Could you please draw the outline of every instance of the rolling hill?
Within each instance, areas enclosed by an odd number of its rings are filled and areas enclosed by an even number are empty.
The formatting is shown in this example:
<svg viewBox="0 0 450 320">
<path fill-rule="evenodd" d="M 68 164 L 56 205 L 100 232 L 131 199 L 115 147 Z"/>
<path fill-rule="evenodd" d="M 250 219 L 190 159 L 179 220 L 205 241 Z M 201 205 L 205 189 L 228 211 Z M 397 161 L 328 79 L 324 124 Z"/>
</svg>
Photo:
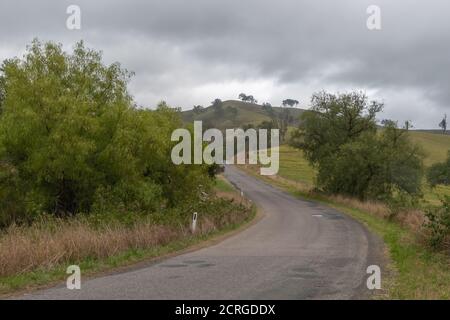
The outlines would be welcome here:
<svg viewBox="0 0 450 320">
<path fill-rule="evenodd" d="M 412 141 L 422 146 L 426 156 L 425 159 L 425 165 L 429 166 L 437 162 L 443 162 L 447 158 L 447 154 L 450 149 L 450 135 L 443 135 L 440 131 L 436 131 L 436 133 L 432 133 L 423 131 L 410 131 L 409 133 Z"/>
<path fill-rule="evenodd" d="M 182 112 L 183 121 L 190 123 L 197 120 L 203 121 L 204 128 L 217 128 L 221 130 L 228 128 L 238 128 L 247 125 L 257 126 L 263 122 L 271 120 L 270 114 L 262 105 L 233 100 L 222 101 L 222 113 L 217 113 L 212 105 L 198 112 L 191 110 Z M 447 153 L 450 149 L 450 135 L 444 135 L 438 130 L 411 130 L 409 133 L 412 141 L 421 145 L 426 154 L 425 161 L 425 165 L 429 166 L 434 163 L 438 162 L 442 162 L 447 158 Z M 306 110 L 298 108 L 289 108 L 273 107 L 273 112 L 276 114 L 280 113 L 282 109 L 288 109 L 292 120 L 289 126 L 296 127 L 299 123 L 299 117 Z"/>
<path fill-rule="evenodd" d="M 222 101 L 222 112 L 217 112 L 212 105 L 204 109 L 200 112 L 195 112 L 194 110 L 190 110 L 182 112 L 183 121 L 190 123 L 194 121 L 203 121 L 204 128 L 216 128 L 222 130 L 228 128 L 238 128 L 247 125 L 251 125 L 256 126 L 260 124 L 264 121 L 270 121 L 271 119 L 269 112 L 264 109 L 262 105 L 233 100 Z M 299 116 L 306 110 L 298 108 L 289 108 L 273 107 L 274 114 L 280 113 L 282 109 L 288 109 L 292 120 L 290 125 L 294 126 L 298 125 Z"/>
</svg>

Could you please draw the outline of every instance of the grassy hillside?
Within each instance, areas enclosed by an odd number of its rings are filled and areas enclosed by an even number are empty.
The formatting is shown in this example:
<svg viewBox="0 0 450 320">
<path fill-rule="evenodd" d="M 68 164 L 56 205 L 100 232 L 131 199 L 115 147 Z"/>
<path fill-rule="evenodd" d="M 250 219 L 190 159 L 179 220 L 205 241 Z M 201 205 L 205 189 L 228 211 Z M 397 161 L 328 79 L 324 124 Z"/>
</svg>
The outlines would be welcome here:
<svg viewBox="0 0 450 320">
<path fill-rule="evenodd" d="M 410 135 L 412 140 L 422 146 L 426 154 L 425 165 L 429 166 L 437 162 L 442 162 L 447 158 L 447 153 L 450 149 L 450 135 L 444 135 L 439 132 L 434 133 L 419 131 L 410 131 Z"/>
<path fill-rule="evenodd" d="M 278 176 L 292 181 L 301 183 L 312 189 L 314 183 L 315 171 L 309 164 L 304 157 L 302 151 L 283 144 L 280 148 L 280 167 Z M 432 189 L 424 183 L 424 187 L 423 188 L 425 200 L 433 204 L 439 204 L 439 198 L 445 195 L 450 195 L 450 186 L 437 186 L 436 188 Z M 429 154 L 426 160 L 426 162 L 430 164 L 441 161 L 442 156 L 442 152 L 438 152 L 436 148 L 435 152 Z M 426 145 L 428 149 L 432 150 L 437 144 L 433 139 L 432 142 Z M 413 132 L 413 140 L 420 142 L 416 135 Z M 448 149 L 450 148 L 450 139 L 445 147 Z M 422 135 L 418 135 L 419 139 Z"/>
<path fill-rule="evenodd" d="M 182 112 L 182 117 L 185 122 L 191 123 L 194 121 L 203 121 L 204 127 L 212 127 L 220 129 L 237 128 L 250 124 L 255 126 L 264 121 L 270 121 L 271 119 L 269 114 L 265 111 L 261 105 L 232 100 L 222 102 L 223 114 L 217 114 L 212 106 L 206 108 L 200 113 L 196 113 L 192 110 Z M 297 108 L 288 108 L 294 121 L 291 125 L 297 125 L 300 116 L 304 110 Z M 273 107 L 275 114 L 279 113 L 282 108 L 278 107 Z"/>
<path fill-rule="evenodd" d="M 231 100 L 222 102 L 223 114 L 217 114 L 212 106 L 206 108 L 200 113 L 196 113 L 192 110 L 186 111 L 181 114 L 185 122 L 191 123 L 195 120 L 202 120 L 204 123 L 204 127 L 214 127 L 222 130 L 228 128 L 237 128 L 248 124 L 257 125 L 264 121 L 272 120 L 267 112 L 261 105 L 242 102 L 240 101 Z M 302 152 L 293 148 L 286 146 L 282 146 L 280 150 L 280 166 L 279 177 L 280 177 L 313 186 L 314 174 L 313 170 L 303 156 Z M 450 150 L 450 135 L 444 135 L 438 130 L 418 130 L 409 132 L 412 141 L 420 145 L 423 149 L 425 153 L 425 166 L 428 167 L 437 162 L 442 162 L 446 159 L 448 150 Z M 450 187 L 439 186 L 432 191 L 426 184 L 424 187 L 425 194 L 425 198 L 432 203 L 438 203 L 439 197 L 445 194 L 450 195 Z M 294 121 L 289 129 L 289 133 L 298 125 L 299 117 L 306 110 L 297 108 L 289 108 Z M 281 111 L 281 107 L 274 107 L 275 114 Z"/>
<path fill-rule="evenodd" d="M 206 108 L 200 113 L 196 113 L 192 110 L 182 112 L 182 117 L 185 122 L 191 123 L 195 120 L 200 120 L 204 122 L 204 127 L 212 127 L 220 129 L 233 128 L 241 127 L 248 124 L 257 125 L 264 121 L 271 121 L 270 115 L 267 112 L 261 105 L 242 102 L 242 101 L 229 100 L 222 103 L 223 110 L 223 114 L 217 114 L 212 106 Z M 444 161 L 450 148 L 450 135 L 444 135 L 438 130 L 420 130 L 416 131 L 410 131 L 410 135 L 412 140 L 422 146 L 426 154 L 425 165 L 429 166 L 434 163 Z M 291 125 L 294 127 L 298 125 L 299 117 L 306 110 L 297 108 L 288 108 L 294 121 Z M 275 113 L 279 113 L 281 109 L 280 107 L 273 107 Z"/>
</svg>

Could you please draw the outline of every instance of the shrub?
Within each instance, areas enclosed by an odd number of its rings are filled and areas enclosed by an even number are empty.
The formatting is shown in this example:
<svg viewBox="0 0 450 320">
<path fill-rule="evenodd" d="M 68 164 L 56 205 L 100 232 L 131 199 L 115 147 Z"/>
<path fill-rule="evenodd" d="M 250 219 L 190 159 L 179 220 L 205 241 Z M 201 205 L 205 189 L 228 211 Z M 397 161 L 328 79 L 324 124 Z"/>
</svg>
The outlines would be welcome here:
<svg viewBox="0 0 450 320">
<path fill-rule="evenodd" d="M 428 230 L 430 234 L 429 241 L 431 246 L 435 248 L 440 248 L 445 244 L 449 245 L 448 241 L 450 236 L 450 197 L 446 196 L 442 201 L 442 207 L 433 207 L 426 210 L 426 214 L 427 220 L 425 224 L 426 229 Z"/>
<path fill-rule="evenodd" d="M 446 162 L 433 164 L 428 170 L 427 173 L 427 179 L 431 186 L 434 187 L 439 184 L 446 185 L 450 185 L 450 150 Z"/>
<path fill-rule="evenodd" d="M 397 128 L 396 124 L 391 121 L 387 121 L 383 130 L 378 133 L 375 115 L 382 110 L 382 105 L 375 102 L 369 103 L 365 95 L 360 93 L 343 94 L 338 96 L 325 93 L 313 95 L 312 104 L 312 110 L 303 114 L 301 128 L 293 135 L 292 144 L 302 149 L 310 163 L 317 168 L 317 183 L 319 187 L 328 192 L 335 194 L 341 194 L 366 199 L 387 200 L 398 194 L 404 193 L 414 196 L 420 195 L 423 156 L 419 148 L 410 142 L 405 131 Z"/>
<path fill-rule="evenodd" d="M 163 103 L 154 111 L 136 109 L 127 89 L 127 83 L 132 74 L 116 63 L 108 66 L 103 64 L 100 53 L 85 48 L 82 42 L 78 43 L 70 54 L 63 51 L 61 45 L 34 40 L 23 59 L 16 58 L 4 61 L 0 71 L 1 103 L 0 132 L 0 221 L 3 225 L 19 220 L 29 220 L 45 211 L 61 217 L 78 213 L 119 208 L 147 211 L 151 211 L 162 206 L 172 206 L 187 199 L 195 199 L 208 184 L 208 168 L 204 166 L 176 166 L 171 162 L 170 153 L 173 144 L 169 138 L 173 130 L 182 126 L 178 110 L 172 109 Z"/>
</svg>

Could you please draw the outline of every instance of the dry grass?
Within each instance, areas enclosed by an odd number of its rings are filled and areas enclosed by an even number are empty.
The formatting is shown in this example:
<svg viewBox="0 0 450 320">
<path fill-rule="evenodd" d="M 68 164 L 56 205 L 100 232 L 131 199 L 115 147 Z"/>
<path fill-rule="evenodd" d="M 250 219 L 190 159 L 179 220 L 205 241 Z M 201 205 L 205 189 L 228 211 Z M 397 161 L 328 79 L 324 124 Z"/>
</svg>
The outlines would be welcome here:
<svg viewBox="0 0 450 320">
<path fill-rule="evenodd" d="M 388 207 L 384 204 L 379 202 L 371 201 L 361 201 L 357 199 L 343 196 L 339 195 L 334 195 L 332 196 L 328 196 L 331 200 L 344 205 L 358 209 L 362 211 L 370 213 L 381 218 L 388 218 L 390 215 L 390 211 Z"/>
<path fill-rule="evenodd" d="M 391 212 L 389 208 L 385 203 L 374 201 L 362 201 L 358 199 L 339 195 L 326 195 L 326 198 L 334 202 L 363 211 L 384 219 L 389 219 L 391 216 Z M 425 221 L 425 217 L 424 212 L 418 209 L 409 209 L 398 212 L 393 219 L 401 225 L 410 229 L 415 232 L 419 233 L 423 233 L 423 225 Z M 281 175 L 266 176 L 265 178 L 282 187 L 295 190 L 303 194 L 307 194 L 313 196 L 323 194 L 316 194 L 312 185 L 298 181 L 291 180 L 280 176 Z M 259 174 L 259 165 L 241 165 L 240 168 L 255 175 Z"/>
<path fill-rule="evenodd" d="M 153 225 L 148 223 L 138 224 L 132 227 L 126 228 L 118 226 L 107 226 L 100 231 L 82 222 L 74 222 L 60 221 L 53 223 L 52 230 L 41 224 L 36 224 L 31 227 L 21 227 L 13 226 L 8 229 L 0 239 L 0 276 L 6 276 L 31 271 L 38 268 L 49 269 L 59 264 L 82 260 L 89 257 L 104 258 L 114 255 L 129 249 L 136 249 L 145 248 L 166 243 L 176 237 L 177 233 L 175 229 L 169 227 Z"/>
<path fill-rule="evenodd" d="M 332 196 L 327 196 L 331 201 L 351 207 L 374 215 L 381 218 L 387 219 L 391 218 L 403 226 L 406 227 L 415 232 L 421 232 L 425 221 L 425 217 L 424 212 L 418 209 L 406 209 L 399 212 L 393 217 L 391 215 L 391 211 L 387 205 L 381 202 L 371 201 L 363 201 L 353 198 L 343 196 L 339 195 L 330 195 Z"/>
<path fill-rule="evenodd" d="M 36 270 L 50 270 L 58 265 L 79 262 L 89 258 L 102 259 L 117 255 L 128 250 L 139 249 L 147 249 L 157 246 L 165 245 L 172 241 L 176 241 L 191 237 L 189 219 L 179 220 L 184 222 L 169 225 L 159 224 L 141 218 L 132 225 L 126 226 L 117 222 L 95 227 L 81 219 L 41 221 L 30 226 L 12 226 L 0 234 L 0 277 L 3 277 L 25 273 Z M 243 222 L 249 215 L 250 210 L 249 206 L 242 206 L 230 205 L 221 212 L 217 213 L 199 215 L 197 235 L 204 235 L 222 228 L 228 225 Z"/>
</svg>

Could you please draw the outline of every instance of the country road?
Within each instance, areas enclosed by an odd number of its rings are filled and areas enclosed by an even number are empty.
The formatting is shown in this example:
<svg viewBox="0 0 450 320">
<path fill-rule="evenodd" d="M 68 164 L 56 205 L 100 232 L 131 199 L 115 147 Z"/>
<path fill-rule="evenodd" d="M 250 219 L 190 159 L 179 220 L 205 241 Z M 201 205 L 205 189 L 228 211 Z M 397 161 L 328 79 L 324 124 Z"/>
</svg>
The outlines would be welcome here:
<svg viewBox="0 0 450 320">
<path fill-rule="evenodd" d="M 381 241 L 371 234 L 359 223 L 333 209 L 312 202 L 299 200 L 271 186 L 232 167 L 227 167 L 225 175 L 230 181 L 241 189 L 262 211 L 263 216 L 257 223 L 213 246 L 177 256 L 139 268 L 83 281 L 81 290 L 67 290 L 64 285 L 17 297 L 21 299 L 361 299 L 368 298 L 370 293 L 366 286 L 366 268 L 370 265 L 382 265 L 382 248 Z"/>
</svg>

